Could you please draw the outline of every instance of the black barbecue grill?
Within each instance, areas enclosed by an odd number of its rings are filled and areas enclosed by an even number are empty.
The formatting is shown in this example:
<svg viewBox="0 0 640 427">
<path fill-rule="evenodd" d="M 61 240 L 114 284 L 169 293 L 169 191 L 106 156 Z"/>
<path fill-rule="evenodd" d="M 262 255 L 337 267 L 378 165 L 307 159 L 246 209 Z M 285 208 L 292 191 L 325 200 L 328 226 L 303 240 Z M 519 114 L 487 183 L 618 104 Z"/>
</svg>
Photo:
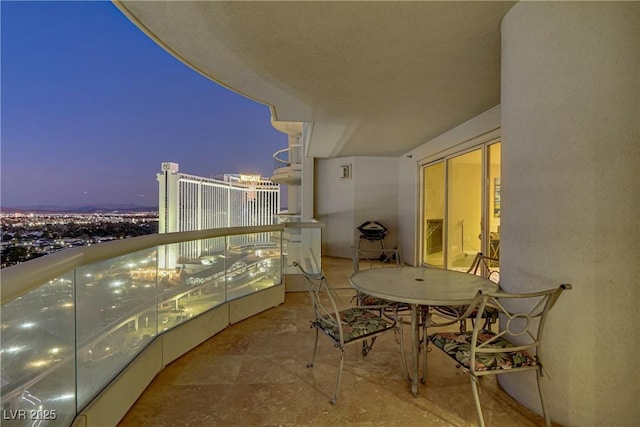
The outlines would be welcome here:
<svg viewBox="0 0 640 427">
<path fill-rule="evenodd" d="M 388 229 L 383 225 L 379 222 L 375 221 L 367 221 L 356 228 L 361 232 L 360 238 L 371 241 L 376 241 L 384 239 L 388 233 Z"/>
<path fill-rule="evenodd" d="M 384 244 L 384 240 L 388 233 L 388 229 L 384 225 L 377 221 L 367 221 L 356 228 L 361 232 L 359 239 L 358 249 L 361 250 L 363 240 L 371 242 L 380 242 L 381 250 L 384 251 L 385 249 Z"/>
</svg>

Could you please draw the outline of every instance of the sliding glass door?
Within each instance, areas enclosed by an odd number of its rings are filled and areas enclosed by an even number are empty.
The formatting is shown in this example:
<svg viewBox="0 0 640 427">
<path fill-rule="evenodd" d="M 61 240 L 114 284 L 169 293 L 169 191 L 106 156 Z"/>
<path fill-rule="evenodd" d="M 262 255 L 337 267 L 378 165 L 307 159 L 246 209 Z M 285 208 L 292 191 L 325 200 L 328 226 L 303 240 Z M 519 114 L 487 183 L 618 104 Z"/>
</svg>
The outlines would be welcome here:
<svg viewBox="0 0 640 427">
<path fill-rule="evenodd" d="M 456 270 L 465 271 L 470 267 L 476 254 L 480 252 L 494 258 L 499 258 L 500 224 L 500 142 L 492 142 L 462 153 L 457 153 L 423 167 L 423 211 L 422 262 L 426 265 Z M 492 269 L 498 269 L 498 264 L 496 260 L 491 264 Z"/>
<path fill-rule="evenodd" d="M 423 227 L 424 231 L 423 248 L 423 263 L 427 265 L 438 267 L 444 267 L 444 229 L 445 207 L 445 162 L 439 162 L 424 168 L 424 197 L 425 203 L 423 207 L 423 216 L 424 220 Z"/>
<path fill-rule="evenodd" d="M 451 158 L 447 160 L 447 220 L 446 268 L 465 271 L 470 267 L 476 254 L 482 251 L 482 221 L 481 217 L 482 211 L 482 149 L 477 149 L 470 152 Z"/>
</svg>

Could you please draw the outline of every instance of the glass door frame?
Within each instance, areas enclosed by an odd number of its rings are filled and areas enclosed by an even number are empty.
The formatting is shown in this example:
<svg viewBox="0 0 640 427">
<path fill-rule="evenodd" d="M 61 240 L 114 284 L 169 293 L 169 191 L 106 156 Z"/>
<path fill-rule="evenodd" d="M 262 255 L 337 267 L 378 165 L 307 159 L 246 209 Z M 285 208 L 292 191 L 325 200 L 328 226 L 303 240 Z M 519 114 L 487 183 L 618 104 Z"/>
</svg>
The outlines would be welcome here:
<svg viewBox="0 0 640 427">
<path fill-rule="evenodd" d="M 444 193 L 445 197 L 444 210 L 443 243 L 443 269 L 449 264 L 448 246 L 449 242 L 448 228 L 449 208 L 449 165 L 448 160 L 481 149 L 482 153 L 481 175 L 482 179 L 481 188 L 481 242 L 482 254 L 490 255 L 490 218 L 495 202 L 489 193 L 491 187 L 490 176 L 490 166 L 489 147 L 495 144 L 501 144 L 502 138 L 498 135 L 490 139 L 458 151 L 452 151 L 444 156 L 428 159 L 424 162 L 419 162 L 419 180 L 420 188 L 418 204 L 420 208 L 419 216 L 419 246 L 418 244 L 420 265 L 426 266 L 425 258 L 426 254 L 425 233 L 426 216 L 425 173 L 426 168 L 444 162 Z"/>
</svg>

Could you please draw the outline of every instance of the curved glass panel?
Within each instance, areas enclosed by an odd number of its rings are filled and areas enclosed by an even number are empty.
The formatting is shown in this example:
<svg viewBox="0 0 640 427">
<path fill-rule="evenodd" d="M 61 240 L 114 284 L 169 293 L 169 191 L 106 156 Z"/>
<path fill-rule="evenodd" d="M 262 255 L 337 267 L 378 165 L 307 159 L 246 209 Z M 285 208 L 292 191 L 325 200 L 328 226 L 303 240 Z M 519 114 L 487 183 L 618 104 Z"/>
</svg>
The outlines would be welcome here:
<svg viewBox="0 0 640 427">
<path fill-rule="evenodd" d="M 1 382 L 2 426 L 68 426 L 79 412 L 96 396 L 158 335 L 232 299 L 238 298 L 281 283 L 282 249 L 282 231 L 260 233 L 248 233 L 160 246 L 112 258 L 79 268 L 3 305 L 1 312 L 0 378 Z"/>
<path fill-rule="evenodd" d="M 191 246 L 197 247 L 196 256 L 187 256 L 195 252 L 186 248 L 184 244 L 166 245 L 165 252 L 173 254 L 174 261 L 170 262 L 158 270 L 160 279 L 158 308 L 159 316 L 159 331 L 165 331 L 225 302 L 225 290 L 224 286 L 226 261 L 225 250 L 225 237 L 193 241 Z"/>
<path fill-rule="evenodd" d="M 5 426 L 65 426 L 70 425 L 76 414 L 75 377 L 74 306 L 74 275 L 72 271 L 2 306 L 1 314 L 0 377 L 1 381 L 2 411 L 0 425 Z"/>
<path fill-rule="evenodd" d="M 156 249 L 141 251 L 89 265 L 76 270 L 76 278 L 78 386 L 78 407 L 82 408 L 103 389 L 104 385 L 114 378 L 157 334 L 156 319 L 157 280 Z"/>
</svg>

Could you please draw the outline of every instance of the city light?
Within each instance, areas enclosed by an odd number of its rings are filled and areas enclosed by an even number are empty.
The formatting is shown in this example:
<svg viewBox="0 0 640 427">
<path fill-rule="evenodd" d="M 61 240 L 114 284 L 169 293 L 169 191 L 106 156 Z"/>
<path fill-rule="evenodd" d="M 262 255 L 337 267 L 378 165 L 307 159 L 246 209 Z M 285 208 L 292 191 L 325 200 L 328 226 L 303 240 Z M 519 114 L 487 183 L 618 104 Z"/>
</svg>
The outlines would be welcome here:
<svg viewBox="0 0 640 427">
<path fill-rule="evenodd" d="M 38 361 L 30 362 L 28 365 L 29 367 L 38 368 L 46 365 L 50 363 L 50 361 L 44 360 L 36 360 Z"/>
<path fill-rule="evenodd" d="M 31 219 L 18 213 L 0 213 L 0 228 L 2 232 L 3 250 L 2 262 L 0 267 L 3 268 L 41 256 L 50 254 L 69 247 L 81 246 L 116 240 L 128 236 L 134 236 L 152 234 L 157 231 L 157 212 L 146 212 L 144 213 L 104 214 L 82 214 L 54 213 L 30 214 Z M 85 226 L 81 229 L 70 227 L 70 224 Z M 92 277 L 91 273 L 85 273 L 86 278 Z M 17 252 L 15 248 L 25 248 Z"/>
<path fill-rule="evenodd" d="M 0 352 L 0 353 L 4 352 L 9 353 L 17 353 L 27 348 L 24 345 L 22 346 L 12 346 L 5 349 L 1 349 Z"/>
<path fill-rule="evenodd" d="M 51 401 L 58 401 L 71 400 L 75 398 L 75 394 L 73 393 L 66 393 L 48 400 Z"/>
<path fill-rule="evenodd" d="M 249 182 L 250 183 L 256 183 L 260 181 L 262 179 L 260 175 L 249 175 L 241 174 L 240 177 L 240 181 L 245 183 Z"/>
<path fill-rule="evenodd" d="M 33 322 L 25 322 L 20 325 L 21 328 L 26 329 L 30 329 L 37 325 Z"/>
</svg>

